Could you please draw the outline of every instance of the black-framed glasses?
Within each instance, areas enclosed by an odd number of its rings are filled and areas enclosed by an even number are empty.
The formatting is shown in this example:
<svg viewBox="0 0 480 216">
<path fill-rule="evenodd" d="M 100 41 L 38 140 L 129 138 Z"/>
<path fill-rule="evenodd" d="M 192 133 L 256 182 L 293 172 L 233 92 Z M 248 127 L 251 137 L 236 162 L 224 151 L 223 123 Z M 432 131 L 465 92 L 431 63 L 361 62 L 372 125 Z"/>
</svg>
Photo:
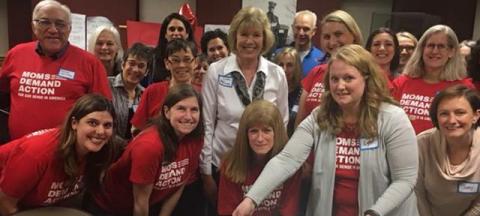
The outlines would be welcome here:
<svg viewBox="0 0 480 216">
<path fill-rule="evenodd" d="M 167 59 L 171 64 L 178 65 L 183 62 L 184 64 L 188 64 L 192 63 L 195 59 L 196 58 L 183 58 L 185 59 L 177 58 L 169 58 Z"/>
<path fill-rule="evenodd" d="M 42 29 L 46 29 L 52 26 L 52 24 L 54 28 L 60 31 L 66 30 L 69 25 L 67 22 L 61 20 L 57 20 L 53 21 L 48 19 L 41 18 L 43 19 L 34 19 L 33 21 L 37 23 Z"/>
</svg>

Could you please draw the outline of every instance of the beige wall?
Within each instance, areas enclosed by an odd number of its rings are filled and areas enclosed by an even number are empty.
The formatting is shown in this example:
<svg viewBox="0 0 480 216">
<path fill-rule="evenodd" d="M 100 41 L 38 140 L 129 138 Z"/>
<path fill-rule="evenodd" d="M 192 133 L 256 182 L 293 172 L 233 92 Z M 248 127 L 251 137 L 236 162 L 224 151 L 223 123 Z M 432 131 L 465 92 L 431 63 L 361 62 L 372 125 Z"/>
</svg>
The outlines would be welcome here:
<svg viewBox="0 0 480 216">
<path fill-rule="evenodd" d="M 365 43 L 370 33 L 371 24 L 372 20 L 372 15 L 374 12 L 379 13 L 390 13 L 392 9 L 392 0 L 344 0 L 341 5 L 342 10 L 344 10 L 352 15 L 355 19 L 361 30 Z"/>
<path fill-rule="evenodd" d="M 371 24 L 372 12 L 385 12 L 387 13 L 391 11 L 392 0 L 344 0 L 341 7 L 348 12 L 355 18 L 359 25 L 366 40 L 369 34 Z M 195 11 L 196 5 L 196 0 L 187 0 L 183 1 L 175 0 L 140 0 L 140 20 L 148 22 L 154 22 L 161 23 L 164 17 L 173 12 L 177 12 L 182 3 L 186 2 L 189 3 L 193 11 Z M 7 16 L 6 5 L 7 0 L 0 0 L 0 56 L 4 56 L 6 51 L 8 50 Z M 477 0 L 477 5 L 474 29 L 473 35 L 473 39 L 480 39 L 480 0 Z"/>
<path fill-rule="evenodd" d="M 196 5 L 196 0 L 186 0 L 182 1 L 176 0 L 139 0 L 140 16 L 140 21 L 161 23 L 166 16 L 173 12 L 178 12 L 180 7 L 184 3 L 189 3 L 191 8 L 195 13 Z"/>
<path fill-rule="evenodd" d="M 0 0 L 0 56 L 4 56 L 6 53 L 8 49 L 8 34 L 7 15 L 7 8 L 6 10 L 7 5 L 6 4 L 7 0 Z"/>
</svg>

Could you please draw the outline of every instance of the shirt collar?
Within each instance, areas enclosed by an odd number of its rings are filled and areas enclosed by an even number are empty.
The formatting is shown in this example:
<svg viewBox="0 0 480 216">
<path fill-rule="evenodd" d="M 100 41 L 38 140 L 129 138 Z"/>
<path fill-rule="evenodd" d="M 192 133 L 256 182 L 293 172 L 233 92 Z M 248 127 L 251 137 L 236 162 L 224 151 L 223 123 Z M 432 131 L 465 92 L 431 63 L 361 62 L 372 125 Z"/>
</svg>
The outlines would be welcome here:
<svg viewBox="0 0 480 216">
<path fill-rule="evenodd" d="M 60 51 L 56 53 L 51 56 L 47 56 L 55 60 L 61 58 L 65 53 L 67 49 L 70 44 L 68 41 L 67 43 Z M 46 56 L 46 54 L 44 52 L 42 47 L 41 47 L 39 42 L 37 40 L 36 46 L 36 50 L 35 48 L 36 53 L 42 56 Z"/>
<path fill-rule="evenodd" d="M 116 75 L 113 81 L 112 86 L 115 88 L 123 88 L 124 86 L 122 75 L 121 73 L 120 73 Z M 137 84 L 136 88 L 135 88 L 137 92 L 139 91 L 143 91 L 144 89 L 144 87 L 139 84 Z"/>
<path fill-rule="evenodd" d="M 228 74 L 234 71 L 242 72 L 236 60 L 236 55 L 232 53 L 228 58 L 225 67 L 226 74 Z M 262 56 L 260 56 L 259 59 L 259 64 L 256 72 L 261 72 L 265 73 L 266 76 L 268 72 L 268 60 L 266 59 Z"/>
</svg>

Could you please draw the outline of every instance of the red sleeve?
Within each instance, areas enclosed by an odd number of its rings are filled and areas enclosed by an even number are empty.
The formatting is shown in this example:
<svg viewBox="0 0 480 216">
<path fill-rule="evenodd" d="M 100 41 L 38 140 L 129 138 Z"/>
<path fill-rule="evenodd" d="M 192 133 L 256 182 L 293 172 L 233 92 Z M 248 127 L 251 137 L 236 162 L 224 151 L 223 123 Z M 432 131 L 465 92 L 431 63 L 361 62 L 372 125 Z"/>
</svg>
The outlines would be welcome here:
<svg viewBox="0 0 480 216">
<path fill-rule="evenodd" d="M 0 185 L 2 191 L 9 196 L 19 199 L 23 197 L 28 193 L 35 188 L 40 179 L 44 174 L 46 168 L 44 163 L 36 158 L 32 157 L 30 154 L 25 152 L 23 148 L 19 147 L 14 149 L 11 153 L 9 158 L 4 167 L 2 174 L 2 179 Z"/>
<path fill-rule="evenodd" d="M 302 172 L 298 171 L 288 180 L 287 180 L 284 186 L 280 203 L 280 211 L 281 215 L 298 215 L 298 208 L 300 197 L 301 174 L 301 173 Z"/>
<path fill-rule="evenodd" d="M 8 52 L 6 57 L 3 63 L 3 66 L 1 66 L 0 73 L 0 91 L 3 92 L 10 92 L 10 83 L 9 76 L 11 64 L 11 52 Z"/>
<path fill-rule="evenodd" d="M 135 184 L 150 184 L 155 182 L 157 174 L 161 168 L 161 163 L 163 155 L 163 144 L 159 143 L 159 138 L 156 131 L 152 130 L 146 131 L 137 138 L 132 141 L 129 145 L 135 145 L 132 149 L 130 153 L 131 161 L 131 172 L 129 178 L 130 181 Z"/>
<path fill-rule="evenodd" d="M 233 212 L 237 206 L 243 199 L 244 195 L 240 185 L 237 184 L 232 182 L 221 172 L 219 184 L 218 195 L 218 201 L 217 203 L 218 207 L 217 207 L 219 216 L 220 215 L 232 215 Z"/>
<path fill-rule="evenodd" d="M 93 75 L 92 84 L 89 89 L 89 93 L 97 93 L 102 95 L 111 100 L 112 100 L 112 94 L 109 85 L 107 74 L 104 67 L 101 62 L 97 59 L 93 58 L 92 62 L 93 66 Z"/>
<path fill-rule="evenodd" d="M 306 77 L 301 81 L 302 86 L 305 91 L 310 92 L 312 87 L 313 87 L 316 75 L 317 72 L 321 69 L 321 65 L 316 65 L 318 66 L 313 67 L 308 73 Z"/>
<path fill-rule="evenodd" d="M 393 88 L 392 95 L 397 101 L 400 101 L 400 99 L 404 83 L 406 82 L 408 78 L 404 75 L 400 75 L 400 76 L 393 80 L 392 84 Z"/>
</svg>

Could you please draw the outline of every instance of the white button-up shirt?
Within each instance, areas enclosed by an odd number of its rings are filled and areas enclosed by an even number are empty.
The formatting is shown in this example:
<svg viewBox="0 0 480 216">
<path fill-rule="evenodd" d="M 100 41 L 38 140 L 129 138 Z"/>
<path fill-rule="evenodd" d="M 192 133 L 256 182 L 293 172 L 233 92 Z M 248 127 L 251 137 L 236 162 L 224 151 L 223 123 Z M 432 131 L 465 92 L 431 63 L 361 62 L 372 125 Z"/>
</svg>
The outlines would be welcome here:
<svg viewBox="0 0 480 216">
<path fill-rule="evenodd" d="M 204 80 L 202 89 L 203 105 L 203 113 L 205 128 L 204 146 L 200 158 L 200 170 L 202 174 L 212 175 L 211 165 L 219 166 L 222 158 L 226 152 L 233 148 L 241 116 L 245 108 L 236 92 L 233 82 L 234 82 L 230 72 L 236 71 L 241 72 L 236 60 L 236 55 L 232 55 L 210 65 L 209 69 Z M 275 104 L 283 117 L 283 122 L 287 125 L 289 116 L 288 107 L 288 89 L 286 77 L 282 68 L 260 56 L 257 73 L 261 71 L 266 74 L 263 99 L 271 102 Z M 252 100 L 253 89 L 256 79 L 256 75 L 250 86 L 247 86 L 250 99 Z M 243 73 L 241 73 L 244 79 Z"/>
</svg>

